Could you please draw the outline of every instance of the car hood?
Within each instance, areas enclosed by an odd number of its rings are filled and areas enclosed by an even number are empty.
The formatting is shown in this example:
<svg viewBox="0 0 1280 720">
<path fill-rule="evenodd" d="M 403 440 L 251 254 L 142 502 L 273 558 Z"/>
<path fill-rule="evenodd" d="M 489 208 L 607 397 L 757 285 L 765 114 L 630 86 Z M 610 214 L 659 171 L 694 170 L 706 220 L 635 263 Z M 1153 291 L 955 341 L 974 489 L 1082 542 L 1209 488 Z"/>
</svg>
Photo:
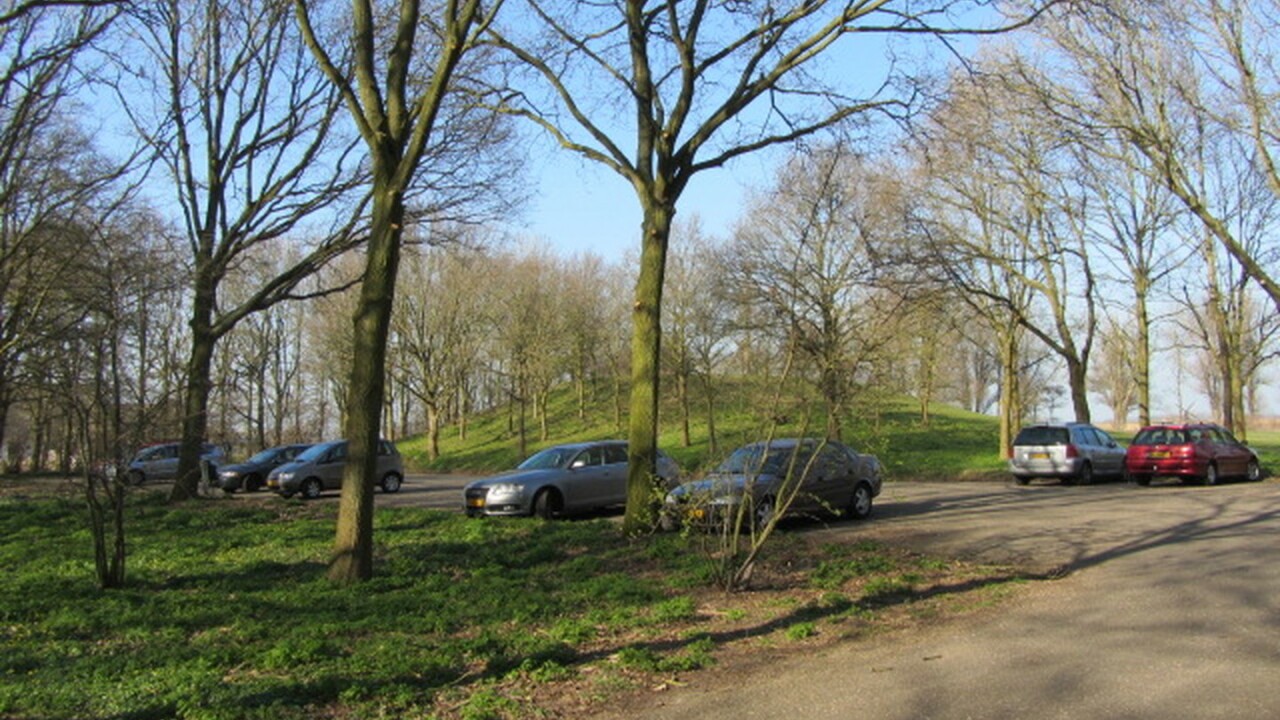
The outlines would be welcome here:
<svg viewBox="0 0 1280 720">
<path fill-rule="evenodd" d="M 722 497 L 732 495 L 741 495 L 749 484 L 756 491 L 773 486 L 777 480 L 776 476 L 769 474 L 751 475 L 736 473 L 714 473 L 700 480 L 684 483 L 671 491 L 671 495 L 677 498 L 695 496 Z"/>
<path fill-rule="evenodd" d="M 273 476 L 285 472 L 293 471 L 306 464 L 307 463 L 296 461 L 290 461 L 276 467 L 269 474 Z"/>
<path fill-rule="evenodd" d="M 515 469 L 473 481 L 466 486 L 466 488 L 474 488 L 487 487 L 501 483 L 506 483 L 524 485 L 533 485 L 547 483 L 563 475 L 567 471 L 559 469 L 535 469 L 523 470 Z"/>
</svg>

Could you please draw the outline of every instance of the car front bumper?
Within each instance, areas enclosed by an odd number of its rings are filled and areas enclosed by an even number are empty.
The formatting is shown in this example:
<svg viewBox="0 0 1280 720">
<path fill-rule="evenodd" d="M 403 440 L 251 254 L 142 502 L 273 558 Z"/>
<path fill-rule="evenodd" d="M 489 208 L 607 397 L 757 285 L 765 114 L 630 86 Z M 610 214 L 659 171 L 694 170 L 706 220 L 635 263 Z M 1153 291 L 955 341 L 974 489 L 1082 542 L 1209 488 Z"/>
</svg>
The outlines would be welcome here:
<svg viewBox="0 0 1280 720">
<path fill-rule="evenodd" d="M 531 507 L 522 494 L 495 494 L 490 492 L 488 488 L 480 488 L 464 490 L 464 510 L 466 515 L 470 517 L 491 516 L 525 516 L 531 514 Z"/>
</svg>

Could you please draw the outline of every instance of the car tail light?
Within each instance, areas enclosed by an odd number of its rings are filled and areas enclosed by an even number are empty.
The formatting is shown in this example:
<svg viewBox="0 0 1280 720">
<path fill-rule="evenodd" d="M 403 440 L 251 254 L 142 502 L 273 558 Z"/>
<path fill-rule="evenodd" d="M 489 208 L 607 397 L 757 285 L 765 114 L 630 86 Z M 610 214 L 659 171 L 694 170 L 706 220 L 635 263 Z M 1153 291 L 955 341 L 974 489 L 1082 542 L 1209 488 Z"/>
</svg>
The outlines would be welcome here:
<svg viewBox="0 0 1280 720">
<path fill-rule="evenodd" d="M 1073 444 L 1067 444 L 1065 450 L 1065 457 L 1069 459 L 1079 457 L 1078 448 Z"/>
<path fill-rule="evenodd" d="M 1194 445 L 1187 444 L 1183 445 L 1179 445 L 1172 448 L 1175 455 L 1187 457 L 1196 455 L 1195 454 L 1196 449 Z"/>
</svg>

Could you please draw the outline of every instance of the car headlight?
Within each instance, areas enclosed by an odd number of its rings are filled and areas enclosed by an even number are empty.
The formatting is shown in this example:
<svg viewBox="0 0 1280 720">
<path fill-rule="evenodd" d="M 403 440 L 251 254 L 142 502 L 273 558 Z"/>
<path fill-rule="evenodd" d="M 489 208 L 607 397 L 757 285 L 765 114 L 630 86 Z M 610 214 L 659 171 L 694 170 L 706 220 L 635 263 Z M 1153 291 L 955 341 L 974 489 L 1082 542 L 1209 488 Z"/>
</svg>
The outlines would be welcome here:
<svg viewBox="0 0 1280 720">
<path fill-rule="evenodd" d="M 286 482 L 292 480 L 294 476 L 294 472 L 285 472 L 280 474 L 276 477 L 282 482 Z"/>
<path fill-rule="evenodd" d="M 522 485 L 513 483 L 497 483 L 490 486 L 488 491 L 489 495 L 494 495 L 501 496 L 520 495 L 523 491 L 524 487 Z"/>
<path fill-rule="evenodd" d="M 220 473 L 221 478 L 222 477 L 231 479 L 239 476 L 239 471 L 224 471 Z"/>
</svg>

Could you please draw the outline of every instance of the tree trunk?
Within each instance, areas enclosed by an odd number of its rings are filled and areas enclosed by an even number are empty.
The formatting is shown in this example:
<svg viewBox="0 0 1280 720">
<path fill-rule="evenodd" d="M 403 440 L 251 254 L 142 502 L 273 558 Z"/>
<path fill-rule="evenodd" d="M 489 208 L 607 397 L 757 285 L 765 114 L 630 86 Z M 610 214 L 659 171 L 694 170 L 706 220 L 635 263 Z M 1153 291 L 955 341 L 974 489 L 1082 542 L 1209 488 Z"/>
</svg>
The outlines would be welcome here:
<svg viewBox="0 0 1280 720">
<path fill-rule="evenodd" d="M 346 585 L 369 579 L 373 573 L 373 496 L 381 413 L 385 389 L 385 361 L 396 278 L 400 256 L 404 209 L 402 192 L 389 189 L 394 183 L 389 175 L 399 162 L 384 160 L 374 178 L 373 226 L 368 243 L 367 264 L 354 321 L 353 364 L 348 395 L 345 433 L 349 444 L 338 516 L 334 550 L 327 576 L 335 584 Z"/>
<path fill-rule="evenodd" d="M 631 345 L 632 377 L 629 408 L 629 460 L 626 510 L 623 525 L 624 534 L 634 535 L 649 530 L 654 522 L 657 501 L 652 480 L 656 472 L 661 339 L 661 304 L 669 236 L 675 207 L 649 202 L 645 208 L 640 267 L 632 312 L 633 332 Z"/>
<path fill-rule="evenodd" d="M 704 379 L 704 388 L 707 418 L 708 438 L 708 446 L 709 454 L 714 456 L 717 451 L 717 441 L 715 425 L 715 401 L 714 390 L 709 373 Z"/>
<path fill-rule="evenodd" d="M 1147 283 L 1143 278 L 1134 283 L 1136 288 L 1135 300 L 1136 344 L 1134 362 L 1134 371 L 1139 415 L 1138 421 L 1141 428 L 1151 424 L 1150 369 L 1150 319 L 1147 304 Z"/>
<path fill-rule="evenodd" d="M 1091 422 L 1091 413 L 1087 393 L 1087 368 L 1084 363 L 1069 356 L 1066 361 L 1070 392 L 1073 406 L 1074 415 L 1076 422 L 1085 423 Z"/>
<path fill-rule="evenodd" d="M 183 400 L 184 413 L 177 475 L 169 498 L 172 503 L 196 498 L 198 492 L 202 443 L 207 439 L 208 406 L 211 389 L 211 371 L 216 340 L 212 327 L 212 319 L 215 305 L 216 287 L 207 260 L 201 260 L 197 269 L 191 322 L 191 353 L 186 369 L 186 385 Z"/>
<path fill-rule="evenodd" d="M 1011 329 L 1000 337 L 1000 357 L 1002 380 L 1000 388 L 999 413 L 999 435 L 1001 459 L 1009 459 L 1012 455 L 1012 446 L 1016 425 L 1020 420 L 1018 380 L 1018 368 L 1017 337 L 1015 332 Z"/>
<path fill-rule="evenodd" d="M 691 447 L 689 381 L 688 372 L 681 368 L 677 374 L 677 387 L 678 399 L 681 411 L 681 425 L 682 447 Z"/>
<path fill-rule="evenodd" d="M 425 403 L 427 414 L 428 456 L 431 461 L 436 461 L 439 457 L 440 417 L 439 408 L 435 402 Z"/>
</svg>

